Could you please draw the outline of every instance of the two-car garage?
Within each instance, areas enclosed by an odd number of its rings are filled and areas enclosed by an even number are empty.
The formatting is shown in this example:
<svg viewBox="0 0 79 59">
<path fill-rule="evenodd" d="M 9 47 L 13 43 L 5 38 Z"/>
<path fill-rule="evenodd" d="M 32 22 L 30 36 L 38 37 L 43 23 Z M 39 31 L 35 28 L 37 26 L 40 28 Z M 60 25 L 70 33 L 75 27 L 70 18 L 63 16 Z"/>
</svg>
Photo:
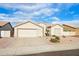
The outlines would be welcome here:
<svg viewBox="0 0 79 59">
<path fill-rule="evenodd" d="M 18 37 L 39 37 L 43 35 L 38 35 L 41 33 L 39 29 L 19 29 L 18 32 Z"/>
<path fill-rule="evenodd" d="M 42 37 L 44 35 L 44 31 L 43 27 L 40 26 L 36 24 L 29 21 L 28 22 L 21 24 L 15 27 L 15 31 L 14 36 L 17 37 Z"/>
</svg>

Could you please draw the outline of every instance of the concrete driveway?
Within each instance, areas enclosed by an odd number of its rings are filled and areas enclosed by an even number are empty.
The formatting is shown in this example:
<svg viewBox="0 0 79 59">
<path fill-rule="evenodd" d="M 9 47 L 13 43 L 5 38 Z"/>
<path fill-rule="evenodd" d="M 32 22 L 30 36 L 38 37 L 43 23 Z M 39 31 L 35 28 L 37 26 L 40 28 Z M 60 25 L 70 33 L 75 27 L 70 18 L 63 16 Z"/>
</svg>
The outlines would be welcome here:
<svg viewBox="0 0 79 59">
<path fill-rule="evenodd" d="M 46 37 L 48 38 L 44 37 L 42 38 L 1 38 L 0 41 L 0 55 L 24 55 L 25 54 L 26 55 L 31 54 L 44 52 L 55 51 L 69 50 L 74 49 L 79 49 L 79 45 L 78 47 L 79 43 L 79 38 L 77 37 L 69 37 L 63 38 L 61 37 L 60 43 L 52 43 L 48 40 L 50 40 L 50 37 Z"/>
</svg>

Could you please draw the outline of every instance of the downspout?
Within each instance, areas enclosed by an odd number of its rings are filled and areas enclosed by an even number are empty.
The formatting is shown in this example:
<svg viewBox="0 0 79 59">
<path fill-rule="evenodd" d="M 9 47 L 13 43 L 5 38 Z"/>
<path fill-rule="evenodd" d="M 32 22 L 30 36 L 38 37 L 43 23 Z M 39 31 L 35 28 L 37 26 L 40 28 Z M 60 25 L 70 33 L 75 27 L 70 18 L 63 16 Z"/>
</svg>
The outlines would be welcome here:
<svg viewBox="0 0 79 59">
<path fill-rule="evenodd" d="M 1 37 L 1 29 L 0 31 L 0 39 Z"/>
</svg>

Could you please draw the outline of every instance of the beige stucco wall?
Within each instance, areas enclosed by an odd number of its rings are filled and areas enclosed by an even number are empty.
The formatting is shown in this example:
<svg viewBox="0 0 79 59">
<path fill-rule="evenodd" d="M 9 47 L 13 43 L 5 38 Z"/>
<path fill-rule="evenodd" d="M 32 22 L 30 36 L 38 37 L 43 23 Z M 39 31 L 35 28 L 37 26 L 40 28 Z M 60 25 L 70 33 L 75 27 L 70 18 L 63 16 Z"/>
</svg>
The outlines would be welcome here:
<svg viewBox="0 0 79 59">
<path fill-rule="evenodd" d="M 63 27 L 62 27 L 58 25 L 54 26 L 52 26 L 51 31 L 51 35 L 54 35 L 61 36 L 63 31 Z M 57 32 L 56 29 L 58 28 L 59 30 Z M 56 31 L 56 34 L 55 32 Z"/>
<path fill-rule="evenodd" d="M 37 24 L 41 26 L 44 28 L 44 37 L 45 35 L 47 26 L 46 25 L 46 24 L 41 23 Z"/>
<path fill-rule="evenodd" d="M 79 29 L 75 29 L 76 35 L 77 36 L 79 36 Z"/>
<path fill-rule="evenodd" d="M 76 34 L 76 32 L 65 32 L 65 31 L 61 34 L 64 36 L 75 36 Z"/>
<path fill-rule="evenodd" d="M 73 27 L 65 26 L 63 26 L 64 30 L 70 30 L 69 31 L 70 33 L 71 31 L 70 35 L 74 36 L 79 35 L 79 30 Z M 68 31 L 67 31 L 67 32 L 68 32 Z"/>
</svg>

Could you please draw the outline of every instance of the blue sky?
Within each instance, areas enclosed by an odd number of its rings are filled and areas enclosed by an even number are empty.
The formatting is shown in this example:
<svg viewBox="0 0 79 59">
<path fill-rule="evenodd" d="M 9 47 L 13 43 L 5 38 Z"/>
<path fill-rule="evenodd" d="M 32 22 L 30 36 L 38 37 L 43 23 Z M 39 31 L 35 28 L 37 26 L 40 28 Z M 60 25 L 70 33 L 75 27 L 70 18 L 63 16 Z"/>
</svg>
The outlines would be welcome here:
<svg viewBox="0 0 79 59">
<path fill-rule="evenodd" d="M 63 23 L 70 24 L 74 26 L 77 26 L 78 28 L 79 23 L 78 25 L 79 21 L 79 4 L 77 3 L 38 3 L 40 4 L 36 3 L 38 4 L 34 3 L 10 3 L 12 4 L 8 3 L 3 3 L 5 4 L 1 3 L 0 6 L 0 21 L 6 21 L 11 22 L 13 26 L 14 26 L 16 22 L 26 22 L 27 20 L 31 20 L 36 22 L 40 22 L 53 23 Z"/>
</svg>

